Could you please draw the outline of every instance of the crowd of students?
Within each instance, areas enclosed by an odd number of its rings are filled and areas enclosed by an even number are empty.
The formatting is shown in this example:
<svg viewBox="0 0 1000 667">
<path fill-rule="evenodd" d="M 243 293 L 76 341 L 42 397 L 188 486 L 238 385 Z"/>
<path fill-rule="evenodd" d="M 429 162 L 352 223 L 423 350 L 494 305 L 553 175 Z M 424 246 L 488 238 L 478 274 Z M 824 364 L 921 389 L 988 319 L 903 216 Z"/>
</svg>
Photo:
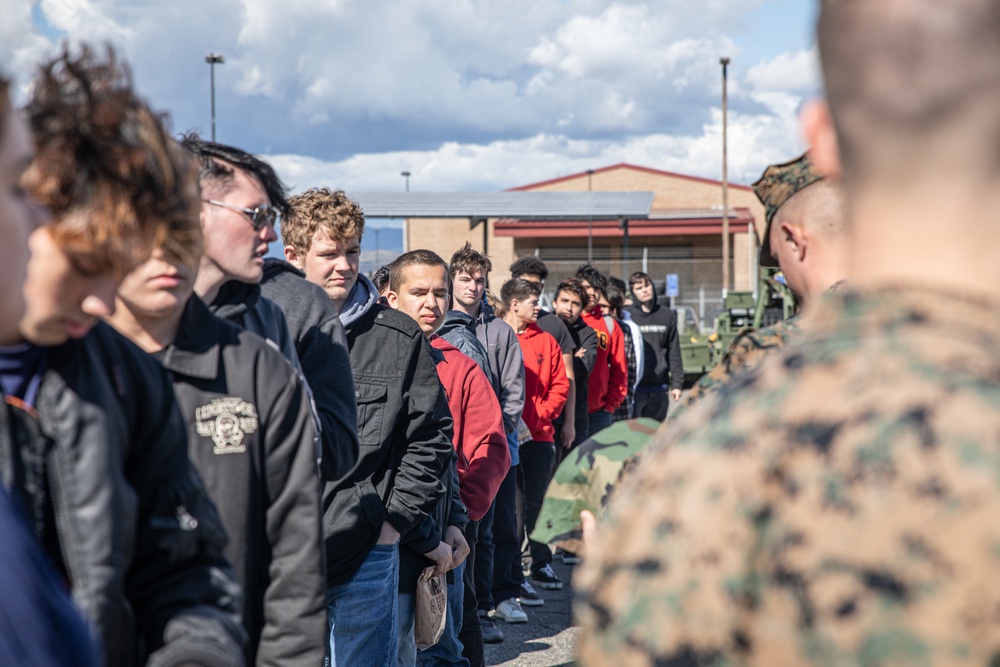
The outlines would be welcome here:
<svg viewBox="0 0 1000 667">
<path fill-rule="evenodd" d="M 664 351 L 676 343 L 676 330 L 646 330 L 631 323 L 622 288 L 588 264 L 556 287 L 551 314 L 538 307 L 548 270 L 533 256 L 516 261 L 497 298 L 487 291 L 492 261 L 466 244 L 446 262 L 430 250 L 409 251 L 370 279 L 359 272 L 365 223 L 363 211 L 340 190 L 316 188 L 291 197 L 270 165 L 247 152 L 189 135 L 175 140 L 159 115 L 136 94 L 127 68 L 113 55 L 81 47 L 41 66 L 24 114 L 11 109 L 3 83 L 0 218 L 3 229 L 0 358 L 0 467 L 5 487 L 0 522 L 18 578 L 1 605 L 34 626 L 23 641 L 6 631 L 0 647 L 16 664 L 201 665 L 484 665 L 483 644 L 504 638 L 497 622 L 528 622 L 523 606 L 544 605 L 540 589 L 561 589 L 549 546 L 528 540 L 558 458 L 614 419 L 632 417 L 633 395 L 684 377 L 676 366 L 662 374 Z M 418 650 L 414 635 L 416 581 L 427 570 L 448 581 L 448 618 L 439 641 Z M 636 319 L 660 309 L 652 296 L 629 308 Z M 264 259 L 280 228 L 285 259 Z M 636 273 L 630 287 L 640 295 L 653 281 Z"/>
</svg>

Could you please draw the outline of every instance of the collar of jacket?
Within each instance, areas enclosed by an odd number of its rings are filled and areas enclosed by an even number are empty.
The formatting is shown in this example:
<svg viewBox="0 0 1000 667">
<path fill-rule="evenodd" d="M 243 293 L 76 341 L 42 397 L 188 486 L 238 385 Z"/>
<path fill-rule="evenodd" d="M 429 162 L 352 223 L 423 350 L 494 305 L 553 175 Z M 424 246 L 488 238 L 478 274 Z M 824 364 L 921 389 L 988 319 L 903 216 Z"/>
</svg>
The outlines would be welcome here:
<svg viewBox="0 0 1000 667">
<path fill-rule="evenodd" d="M 218 375 L 221 347 L 217 329 L 219 321 L 209 310 L 197 295 L 193 294 L 185 306 L 174 342 L 157 355 L 161 363 L 167 370 L 190 377 L 201 379 L 213 379 Z"/>
<path fill-rule="evenodd" d="M 450 310 L 445 315 L 442 325 L 437 333 L 442 336 L 446 332 L 459 327 L 464 327 L 474 332 L 475 325 L 476 321 L 472 317 L 460 310 Z"/>
<path fill-rule="evenodd" d="M 233 279 L 223 284 L 211 305 L 216 316 L 226 320 L 232 320 L 253 309 L 261 296 L 260 284 L 248 284 Z"/>
</svg>

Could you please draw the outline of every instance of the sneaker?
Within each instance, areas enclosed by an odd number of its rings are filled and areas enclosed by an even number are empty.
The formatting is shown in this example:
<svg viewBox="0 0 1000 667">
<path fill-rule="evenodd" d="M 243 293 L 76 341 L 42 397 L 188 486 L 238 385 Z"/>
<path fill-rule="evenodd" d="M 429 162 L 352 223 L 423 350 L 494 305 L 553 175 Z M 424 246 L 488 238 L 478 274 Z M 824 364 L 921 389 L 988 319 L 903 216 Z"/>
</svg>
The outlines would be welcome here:
<svg viewBox="0 0 1000 667">
<path fill-rule="evenodd" d="M 522 606 L 542 606 L 545 602 L 535 590 L 529 582 L 525 581 L 521 583 L 520 590 L 520 594 L 518 600 Z"/>
<path fill-rule="evenodd" d="M 547 564 L 538 571 L 531 575 L 531 580 L 540 585 L 541 588 L 548 590 L 560 590 L 564 587 L 561 581 L 552 569 L 551 564 Z"/>
<path fill-rule="evenodd" d="M 498 618 L 508 623 L 526 623 L 529 619 L 515 598 L 510 598 L 498 604 L 494 613 L 494 618 Z"/>
<path fill-rule="evenodd" d="M 558 553 L 561 558 L 563 563 L 569 565 L 575 565 L 580 563 L 580 559 L 578 555 L 567 551 L 559 550 Z"/>
<path fill-rule="evenodd" d="M 493 619 L 486 615 L 481 613 L 480 616 L 480 622 L 482 630 L 483 642 L 489 644 L 499 643 L 503 641 L 504 635 L 498 626 L 494 623 Z"/>
</svg>

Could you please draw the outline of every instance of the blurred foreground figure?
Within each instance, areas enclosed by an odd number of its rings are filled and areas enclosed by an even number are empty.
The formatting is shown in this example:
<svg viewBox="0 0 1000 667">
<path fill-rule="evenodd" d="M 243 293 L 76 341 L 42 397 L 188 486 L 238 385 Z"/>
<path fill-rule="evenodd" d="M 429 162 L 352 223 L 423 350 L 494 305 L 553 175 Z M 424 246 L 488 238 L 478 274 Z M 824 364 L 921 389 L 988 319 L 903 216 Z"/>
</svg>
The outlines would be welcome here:
<svg viewBox="0 0 1000 667">
<path fill-rule="evenodd" d="M 13 447 L 0 453 L 4 484 L 24 501 L 35 533 L 72 590 L 73 598 L 100 639 L 107 665 L 242 665 L 245 636 L 239 624 L 241 592 L 222 553 L 227 540 L 218 515 L 188 459 L 186 433 L 167 374 L 157 362 L 99 319 L 113 313 L 116 290 L 123 277 L 165 239 L 177 224 L 185 225 L 198 213 L 194 181 L 176 169 L 181 152 L 158 118 L 134 93 L 128 72 L 110 56 L 101 59 L 85 48 L 77 58 L 66 54 L 42 68 L 28 110 L 39 152 L 24 176 L 27 189 L 50 209 L 55 219 L 33 230 L 27 240 L 31 253 L 24 290 L 26 311 L 19 324 L 18 347 L 3 355 L 8 378 L 19 378 L 12 396 L 19 400 Z"/>
<path fill-rule="evenodd" d="M 89 667 L 98 663 L 85 621 L 73 606 L 63 584 L 26 523 L 23 510 L 5 490 L 0 490 L 0 590 L 0 665 L 70 666 Z M 28 229 L 42 222 L 43 211 L 21 187 L 21 178 L 33 155 L 28 129 L 20 116 L 9 107 L 7 81 L 0 76 L 0 234 L 4 240 L 0 253 L 0 408 L 0 452 L 11 452 L 15 447 L 15 425 L 21 423 L 10 415 L 15 408 L 7 405 L 4 395 L 13 384 L 2 361 L 20 339 L 18 323 L 25 310 L 22 288 L 26 275 Z"/>
<path fill-rule="evenodd" d="M 1000 164 L 996 152 L 1000 126 L 1000 11 L 995 0 L 830 0 L 822 5 L 818 36 L 829 106 L 810 106 L 803 118 L 817 170 L 840 178 L 849 211 L 850 286 L 820 306 L 804 325 L 801 341 L 726 387 L 676 424 L 622 489 L 578 579 L 583 594 L 577 610 L 584 632 L 580 660 L 583 665 L 991 665 L 1000 660 L 999 514 L 1000 414 L 1000 245 Z"/>
</svg>

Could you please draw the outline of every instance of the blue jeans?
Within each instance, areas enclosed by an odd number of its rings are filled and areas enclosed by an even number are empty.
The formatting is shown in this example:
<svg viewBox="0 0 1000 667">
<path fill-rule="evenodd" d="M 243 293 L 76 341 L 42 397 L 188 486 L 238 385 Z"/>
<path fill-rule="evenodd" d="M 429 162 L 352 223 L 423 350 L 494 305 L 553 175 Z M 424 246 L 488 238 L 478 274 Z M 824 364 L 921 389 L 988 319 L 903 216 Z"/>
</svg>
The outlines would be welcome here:
<svg viewBox="0 0 1000 667">
<path fill-rule="evenodd" d="M 467 560 L 453 571 L 455 583 L 448 585 L 447 616 L 444 630 L 438 642 L 434 645 L 417 653 L 417 664 L 421 667 L 456 666 L 461 667 L 469 667 L 470 663 L 463 655 L 464 646 L 459 639 L 463 618 L 464 582 L 463 577 L 469 560 Z"/>
<path fill-rule="evenodd" d="M 600 431 L 610 426 L 613 422 L 613 414 L 604 409 L 600 409 L 589 414 L 589 435 L 594 436 Z"/>
<path fill-rule="evenodd" d="M 396 662 L 399 629 L 397 623 L 399 554 L 398 544 L 390 545 L 375 545 L 351 579 L 345 583 L 335 586 L 328 591 L 328 622 L 330 630 L 330 657 L 326 664 L 336 667 L 349 667 L 361 665 L 392 667 Z"/>
</svg>

